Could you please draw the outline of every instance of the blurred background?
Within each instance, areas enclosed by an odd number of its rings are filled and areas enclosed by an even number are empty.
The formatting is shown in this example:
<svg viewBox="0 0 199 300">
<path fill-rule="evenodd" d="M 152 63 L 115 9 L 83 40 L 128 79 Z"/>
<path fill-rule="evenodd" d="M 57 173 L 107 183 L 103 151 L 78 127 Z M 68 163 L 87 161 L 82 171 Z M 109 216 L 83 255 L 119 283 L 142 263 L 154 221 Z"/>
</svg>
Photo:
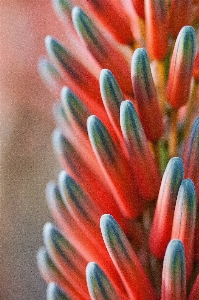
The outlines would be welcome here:
<svg viewBox="0 0 199 300">
<path fill-rule="evenodd" d="M 48 181 L 56 178 L 58 169 L 59 168 L 51 148 L 51 135 L 54 125 L 52 114 L 52 105 L 54 100 L 41 81 L 37 72 L 37 59 L 45 53 L 44 44 L 44 38 L 48 33 L 64 41 L 64 33 L 51 7 L 50 0 L 31 1 L 23 0 L 0 0 L 0 7 L 0 258 L 1 262 L 0 269 L 0 300 L 6 300 L 45 299 L 45 292 L 46 286 L 37 269 L 36 260 L 37 249 L 42 245 L 42 229 L 45 222 L 50 220 L 45 198 L 45 187 Z"/>
</svg>

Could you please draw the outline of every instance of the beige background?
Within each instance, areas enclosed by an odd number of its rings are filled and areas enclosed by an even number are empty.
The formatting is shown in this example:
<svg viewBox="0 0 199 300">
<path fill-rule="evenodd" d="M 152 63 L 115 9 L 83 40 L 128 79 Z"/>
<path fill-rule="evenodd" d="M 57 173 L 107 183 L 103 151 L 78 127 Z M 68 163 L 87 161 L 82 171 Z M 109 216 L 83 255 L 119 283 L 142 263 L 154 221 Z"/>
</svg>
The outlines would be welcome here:
<svg viewBox="0 0 199 300">
<path fill-rule="evenodd" d="M 35 256 L 38 248 L 42 243 L 42 228 L 44 223 L 50 219 L 45 200 L 45 185 L 50 180 L 56 178 L 58 167 L 51 146 L 51 133 L 54 127 L 54 123 L 51 112 L 53 98 L 48 92 L 41 81 L 37 73 L 37 58 L 45 53 L 43 40 L 46 34 L 50 34 L 61 37 L 61 25 L 52 11 L 50 1 L 0 0 L 0 7 L 0 258 L 1 262 L 0 269 L 0 299 L 5 300 L 45 299 L 45 284 L 38 273 Z"/>
</svg>

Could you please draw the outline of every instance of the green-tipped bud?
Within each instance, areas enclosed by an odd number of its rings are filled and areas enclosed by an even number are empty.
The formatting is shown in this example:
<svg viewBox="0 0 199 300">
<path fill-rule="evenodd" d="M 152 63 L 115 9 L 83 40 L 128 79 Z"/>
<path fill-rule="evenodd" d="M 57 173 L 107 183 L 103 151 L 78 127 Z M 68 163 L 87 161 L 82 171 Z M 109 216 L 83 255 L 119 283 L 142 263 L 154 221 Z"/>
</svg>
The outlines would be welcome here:
<svg viewBox="0 0 199 300">
<path fill-rule="evenodd" d="M 72 7 L 71 1 L 65 0 L 52 0 L 52 4 L 54 9 L 57 14 L 61 19 L 65 19 L 66 17 L 71 19 L 71 14 L 73 6 Z"/>
<path fill-rule="evenodd" d="M 174 239 L 180 239 L 183 243 L 185 249 L 186 261 L 186 267 L 187 279 L 191 274 L 193 266 L 194 244 L 194 238 L 196 222 L 197 202 L 196 196 L 195 187 L 193 183 L 190 179 L 183 180 L 179 189 L 174 215 L 172 231 L 171 237 Z"/>
<path fill-rule="evenodd" d="M 98 30 L 94 24 L 91 20 L 84 12 L 80 7 L 74 7 L 72 11 L 72 17 L 75 29 L 79 35 L 83 40 L 86 44 L 91 52 L 92 54 L 94 51 L 94 56 L 98 61 L 98 57 L 96 57 L 95 54 L 98 56 L 100 55 L 105 58 L 107 54 L 105 49 L 101 43 L 100 42 L 102 37 Z"/>
<path fill-rule="evenodd" d="M 132 59 L 131 70 L 131 75 L 134 92 L 135 96 L 141 121 L 147 137 L 150 140 L 154 142 L 158 140 L 162 136 L 163 132 L 163 127 L 162 116 L 157 99 L 157 95 L 156 90 L 152 76 L 149 61 L 146 50 L 142 48 L 135 49 Z"/>
<path fill-rule="evenodd" d="M 177 239 L 174 239 L 169 242 L 166 252 L 163 265 L 162 279 L 162 283 L 161 298 L 163 300 L 175 299 L 176 300 L 185 300 L 186 298 L 186 263 L 184 249 L 183 245 L 181 241 Z"/>
<path fill-rule="evenodd" d="M 107 113 L 115 129 L 118 130 L 119 127 L 120 129 L 119 117 L 120 119 L 120 106 L 121 102 L 125 99 L 120 88 L 112 72 L 107 69 L 103 69 L 100 74 L 100 90 L 103 102 Z"/>
<path fill-rule="evenodd" d="M 138 198 L 137 189 L 133 176 L 131 168 L 127 160 L 124 155 L 122 155 L 120 151 L 113 141 L 108 131 L 101 121 L 95 116 L 91 116 L 88 118 L 87 125 L 89 138 L 94 152 L 107 179 L 116 199 L 121 210 L 124 215 L 130 217 L 134 217 L 140 214 L 143 208 L 142 204 Z"/>
<path fill-rule="evenodd" d="M 92 262 L 90 262 L 87 266 L 86 270 L 86 274 L 87 284 L 90 295 L 90 297 L 94 300 L 107 300 L 105 299 L 113 300 L 118 299 L 120 298 L 109 280 L 106 275 L 103 271 L 96 263 Z"/>
<path fill-rule="evenodd" d="M 146 294 L 148 299 L 157 299 L 156 295 L 148 278 L 141 264 L 130 243 L 121 228 L 111 215 L 103 215 L 100 221 L 100 225 L 102 234 L 106 247 L 113 262 L 117 270 L 121 277 L 125 287 L 128 293 L 129 298 L 133 298 L 142 300 L 146 299 Z"/>
<path fill-rule="evenodd" d="M 174 212 L 179 188 L 183 179 L 184 173 L 183 163 L 180 157 L 174 157 L 169 161 L 163 176 L 160 189 L 156 206 L 155 214 L 154 215 L 153 222 L 150 234 L 150 249 L 153 255 L 159 259 L 163 259 L 165 254 L 166 248 L 170 240 L 172 229 Z"/>
<path fill-rule="evenodd" d="M 159 173 L 151 152 L 149 148 L 147 140 L 141 123 L 135 109 L 133 105 L 130 101 L 126 100 L 121 103 L 120 112 L 120 122 L 122 131 L 128 150 L 133 171 L 137 184 L 140 194 L 144 199 L 149 200 L 153 200 L 157 197 L 159 189 L 160 183 L 160 175 Z"/>
<path fill-rule="evenodd" d="M 46 292 L 46 300 L 71 300 L 71 298 L 65 294 L 57 284 L 53 282 L 51 282 L 48 286 Z"/>
<path fill-rule="evenodd" d="M 82 131 L 87 133 L 87 129 L 86 124 L 88 116 L 91 114 L 87 107 L 84 104 L 68 87 L 64 87 L 61 92 L 61 97 L 62 105 L 64 112 L 68 118 L 69 122 L 73 123 L 73 126 L 76 126 L 82 130 Z"/>
</svg>

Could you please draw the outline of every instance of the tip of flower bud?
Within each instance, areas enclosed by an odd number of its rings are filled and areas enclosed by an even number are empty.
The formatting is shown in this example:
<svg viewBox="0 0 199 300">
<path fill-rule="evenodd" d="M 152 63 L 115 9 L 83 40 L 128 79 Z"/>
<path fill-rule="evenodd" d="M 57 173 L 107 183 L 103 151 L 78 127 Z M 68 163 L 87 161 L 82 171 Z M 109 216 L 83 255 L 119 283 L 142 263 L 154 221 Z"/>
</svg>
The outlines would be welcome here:
<svg viewBox="0 0 199 300">
<path fill-rule="evenodd" d="M 92 299 L 119 299 L 120 297 L 118 296 L 109 280 L 101 268 L 94 262 L 89 262 L 86 269 L 86 274 L 87 284 L 90 295 Z"/>
<path fill-rule="evenodd" d="M 172 239 L 169 243 L 167 247 L 165 255 L 163 264 L 162 283 L 162 299 L 181 299 L 185 300 L 186 296 L 186 278 L 185 255 L 183 243 L 180 240 L 176 239 Z"/>
<path fill-rule="evenodd" d="M 66 14 L 70 14 L 72 10 L 72 6 L 71 1 L 65 0 L 52 0 L 52 5 L 54 9 L 58 16 L 62 17 L 63 16 Z"/>
<path fill-rule="evenodd" d="M 46 292 L 46 300 L 69 300 L 72 299 L 68 297 L 61 289 L 56 283 L 52 282 L 48 285 Z"/>
<path fill-rule="evenodd" d="M 148 56 L 146 50 L 142 48 L 139 48 L 134 51 L 132 58 L 131 69 L 131 76 L 135 98 L 137 105 L 140 118 L 145 132 L 148 139 L 154 142 L 158 140 L 162 136 L 163 132 L 163 128 L 162 115 L 160 111 L 159 105 L 158 103 L 156 90 L 151 71 Z"/>
<path fill-rule="evenodd" d="M 110 70 L 106 69 L 102 69 L 100 73 L 100 88 L 102 99 L 104 103 L 105 107 L 116 106 L 118 109 L 120 106 L 120 104 L 124 99 L 123 95 L 119 86 L 114 76 Z"/>
</svg>

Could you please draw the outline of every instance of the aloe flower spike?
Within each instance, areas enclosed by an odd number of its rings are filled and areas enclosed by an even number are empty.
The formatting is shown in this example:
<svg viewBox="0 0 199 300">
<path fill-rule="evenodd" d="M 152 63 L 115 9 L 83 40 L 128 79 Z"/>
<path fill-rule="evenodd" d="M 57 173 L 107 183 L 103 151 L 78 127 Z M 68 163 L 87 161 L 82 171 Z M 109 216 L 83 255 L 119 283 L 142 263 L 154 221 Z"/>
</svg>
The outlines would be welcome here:
<svg viewBox="0 0 199 300">
<path fill-rule="evenodd" d="M 121 102 L 120 113 L 120 119 L 121 127 L 124 139 L 126 143 L 134 176 L 136 180 L 140 195 L 147 200 L 153 200 L 157 197 L 160 185 L 160 175 L 151 152 L 149 148 L 147 140 L 141 123 L 132 103 L 128 100 Z"/>
<path fill-rule="evenodd" d="M 148 56 L 146 50 L 142 48 L 137 48 L 132 56 L 131 71 L 131 76 L 135 98 L 137 104 L 139 116 L 146 135 L 149 140 L 153 142 L 157 142 L 163 134 L 164 131 L 162 117 L 158 103 L 156 90 L 151 72 Z"/>
<path fill-rule="evenodd" d="M 96 263 L 92 262 L 90 262 L 87 266 L 86 270 L 86 274 L 87 284 L 91 299 L 94 300 L 104 300 L 108 299 L 110 300 L 121 299 L 120 295 L 118 295 L 111 283 L 104 272 L 103 271 Z M 127 299 L 125 295 L 124 294 L 122 299 Z"/>
<path fill-rule="evenodd" d="M 174 239 L 180 239 L 184 245 L 186 260 L 186 273 L 188 279 L 191 274 L 193 268 L 194 250 L 194 238 L 196 223 L 197 202 L 195 188 L 193 182 L 189 179 L 184 179 L 181 184 L 178 194 L 176 204 L 173 221 L 173 224 L 171 238 Z"/>
<path fill-rule="evenodd" d="M 149 239 L 150 249 L 151 252 L 156 258 L 163 259 L 165 254 L 166 248 L 170 240 L 172 229 L 174 212 L 179 188 L 183 179 L 184 172 L 183 171 L 183 164 L 182 160 L 178 157 L 173 157 L 175 158 L 170 159 L 163 176 L 157 202 Z"/>
<path fill-rule="evenodd" d="M 49 284 L 47 288 L 46 295 L 46 300 L 71 300 L 71 298 L 62 291 L 56 283 L 52 282 L 50 283 Z"/>
<path fill-rule="evenodd" d="M 157 299 L 156 294 L 141 264 L 130 243 L 127 238 L 118 224 L 111 215 L 102 215 L 100 223 L 101 230 L 105 245 L 114 264 L 117 270 L 120 275 L 128 294 L 128 299 L 136 299 L 145 300 L 147 296 L 147 300 L 153 300 Z"/>
<path fill-rule="evenodd" d="M 180 240 L 176 239 L 172 239 L 169 243 L 167 247 L 164 259 L 162 275 L 162 281 L 161 300 L 185 300 L 186 298 L 186 262 L 183 244 Z"/>
</svg>

